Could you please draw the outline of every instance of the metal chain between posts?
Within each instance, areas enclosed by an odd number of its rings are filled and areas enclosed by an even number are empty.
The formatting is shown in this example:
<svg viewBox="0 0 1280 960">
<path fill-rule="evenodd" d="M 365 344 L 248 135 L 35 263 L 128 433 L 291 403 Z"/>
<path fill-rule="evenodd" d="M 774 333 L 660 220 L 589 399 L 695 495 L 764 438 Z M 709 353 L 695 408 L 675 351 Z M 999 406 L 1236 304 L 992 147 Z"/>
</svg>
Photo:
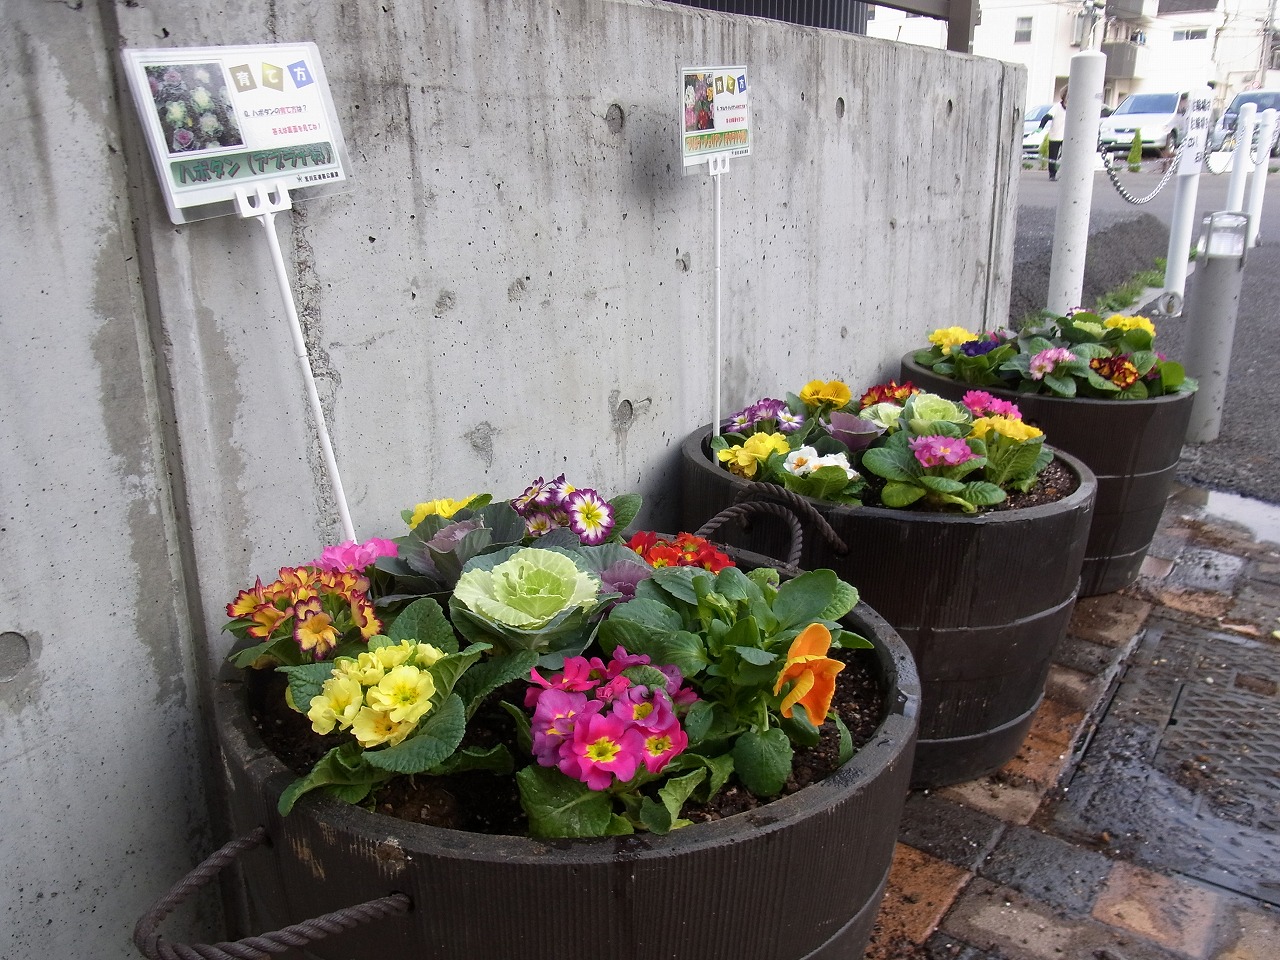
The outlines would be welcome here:
<svg viewBox="0 0 1280 960">
<path fill-rule="evenodd" d="M 1104 150 L 1102 156 L 1104 167 L 1112 184 L 1120 196 L 1129 203 L 1137 205 L 1148 203 L 1158 195 L 1173 175 L 1177 168 L 1183 154 L 1192 138 L 1186 136 L 1179 144 L 1176 152 L 1173 158 L 1163 158 L 1169 161 L 1168 166 L 1159 182 L 1152 192 L 1145 197 L 1139 198 L 1130 193 L 1121 183 L 1117 174 L 1117 167 L 1113 165 L 1110 151 Z"/>
<path fill-rule="evenodd" d="M 267 842 L 266 828 L 259 826 L 245 836 L 232 840 L 216 851 L 183 878 L 138 921 L 133 934 L 133 943 L 148 960 L 267 960 L 271 955 L 284 953 L 368 922 L 407 912 L 413 904 L 407 895 L 398 893 L 341 909 L 258 936 L 247 937 L 237 941 L 206 944 L 168 943 L 156 931 L 162 920 L 194 892 L 208 883 L 240 855 Z"/>
</svg>

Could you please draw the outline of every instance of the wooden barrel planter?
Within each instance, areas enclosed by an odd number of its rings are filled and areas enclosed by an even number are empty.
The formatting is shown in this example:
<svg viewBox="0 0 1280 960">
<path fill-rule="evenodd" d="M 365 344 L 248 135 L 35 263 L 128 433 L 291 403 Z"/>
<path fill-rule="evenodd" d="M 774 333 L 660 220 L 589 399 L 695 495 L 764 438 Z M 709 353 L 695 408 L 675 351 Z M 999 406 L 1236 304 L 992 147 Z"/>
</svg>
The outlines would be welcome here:
<svg viewBox="0 0 1280 960">
<path fill-rule="evenodd" d="M 505 960 L 676 960 L 862 960 L 884 892 L 911 770 L 920 688 L 910 653 L 891 627 L 866 604 L 859 604 L 843 623 L 874 642 L 874 649 L 855 651 L 881 680 L 885 718 L 873 739 L 833 776 L 753 811 L 659 835 L 552 841 L 469 833 L 405 822 L 317 794 L 304 796 L 286 818 L 276 812 L 277 798 L 295 776 L 264 746 L 249 713 L 249 685 L 240 675 L 217 682 L 214 695 L 220 765 L 226 782 L 232 831 L 268 838 L 270 846 L 246 849 L 237 859 L 249 921 L 272 931 L 374 897 L 408 912 L 381 911 L 357 928 L 326 935 L 308 946 L 304 956 L 330 960 L 501 958 Z M 156 947 L 153 918 L 149 914 L 139 942 Z M 767 558 L 736 556 L 740 566 L 772 564 Z M 146 956 L 166 956 L 163 942 Z"/>
<path fill-rule="evenodd" d="M 846 506 L 807 499 L 849 549 L 843 553 L 810 532 L 799 563 L 802 568 L 829 567 L 858 588 L 862 596 L 895 627 L 915 657 L 923 695 L 912 785 L 934 787 L 975 778 L 996 770 L 1015 755 L 1040 704 L 1052 654 L 1064 634 L 1076 597 L 1096 486 L 1091 470 L 1077 459 L 1057 451 L 1059 457 L 1080 479 L 1078 490 L 1058 502 L 1025 509 L 993 512 L 974 516 Z M 681 445 L 682 526 L 691 529 L 738 499 L 782 489 L 737 478 L 709 459 L 709 427 L 704 427 Z M 745 549 L 777 556 L 784 545 L 773 527 L 754 522 L 748 528 L 726 523 L 716 537 Z"/>
<path fill-rule="evenodd" d="M 937 374 L 913 361 L 910 353 L 901 361 L 901 378 L 950 399 L 959 400 L 968 390 L 981 389 L 1018 404 L 1025 421 L 1042 429 L 1051 445 L 1084 461 L 1096 475 L 1098 487 L 1097 501 L 1082 570 L 1081 597 L 1116 592 L 1137 578 L 1173 486 L 1194 400 L 1194 393 L 1125 401 L 1054 397 L 969 385 Z"/>
</svg>

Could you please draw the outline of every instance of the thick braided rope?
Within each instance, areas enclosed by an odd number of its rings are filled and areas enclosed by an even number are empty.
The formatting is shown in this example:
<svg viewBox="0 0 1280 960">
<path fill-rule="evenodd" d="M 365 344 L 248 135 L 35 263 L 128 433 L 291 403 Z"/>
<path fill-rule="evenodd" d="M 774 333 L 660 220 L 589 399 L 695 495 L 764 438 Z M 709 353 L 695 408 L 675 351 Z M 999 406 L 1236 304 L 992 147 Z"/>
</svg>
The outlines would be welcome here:
<svg viewBox="0 0 1280 960">
<path fill-rule="evenodd" d="M 740 518 L 753 513 L 765 513 L 778 517 L 788 524 L 791 535 L 791 541 L 789 553 L 784 563 L 793 570 L 797 569 L 803 546 L 803 532 L 798 519 L 792 511 L 782 504 L 764 501 L 753 500 L 730 506 L 714 516 L 695 532 L 696 536 L 707 537 L 724 523 L 731 519 Z"/>
<path fill-rule="evenodd" d="M 747 502 L 755 500 L 774 500 L 784 503 L 798 513 L 814 527 L 825 542 L 839 555 L 845 555 L 849 549 L 825 517 L 818 511 L 808 499 L 780 485 L 769 483 L 751 484 L 738 492 L 734 502 Z"/>
<path fill-rule="evenodd" d="M 406 912 L 412 907 L 410 897 L 398 893 L 334 911 L 263 935 L 244 938 L 239 941 L 192 945 L 166 942 L 156 930 L 162 920 L 193 893 L 207 884 L 241 854 L 266 842 L 268 833 L 260 825 L 244 837 L 230 841 L 203 861 L 180 881 L 139 920 L 133 935 L 134 944 L 148 960 L 261 960 L 377 919 Z"/>
</svg>

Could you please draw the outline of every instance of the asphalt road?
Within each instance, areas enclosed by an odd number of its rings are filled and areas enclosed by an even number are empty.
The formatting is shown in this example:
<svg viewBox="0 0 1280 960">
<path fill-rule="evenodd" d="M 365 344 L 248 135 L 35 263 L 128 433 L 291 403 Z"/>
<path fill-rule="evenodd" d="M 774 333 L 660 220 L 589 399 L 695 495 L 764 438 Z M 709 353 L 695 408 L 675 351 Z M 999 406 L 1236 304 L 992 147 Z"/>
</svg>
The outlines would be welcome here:
<svg viewBox="0 0 1280 960">
<path fill-rule="evenodd" d="M 1185 446 L 1178 479 L 1193 485 L 1239 494 L 1271 503 L 1280 503 L 1280 220 L 1280 173 L 1271 173 L 1268 180 L 1258 244 L 1247 253 L 1220 435 L 1211 442 Z M 1115 191 L 1105 172 L 1095 173 L 1090 225 L 1089 260 L 1111 261 L 1121 248 L 1132 249 L 1135 232 L 1145 238 L 1148 249 L 1164 256 L 1174 193 L 1171 181 L 1157 197 L 1142 205 L 1131 205 Z M 1019 181 L 1019 208 L 1015 245 L 1015 272 L 1039 274 L 1048 268 L 1060 182 L 1049 182 L 1045 171 L 1023 170 Z M 1179 318 L 1166 318 L 1150 314 L 1158 329 L 1157 347 L 1169 356 L 1182 360 L 1193 372 L 1194 358 L 1184 356 L 1185 331 L 1197 320 L 1188 307 Z M 1223 209 L 1230 175 L 1201 175 L 1198 191 L 1196 233 L 1204 215 Z M 1120 176 L 1128 192 L 1143 198 L 1154 189 L 1160 178 L 1157 173 L 1124 174 Z M 1195 272 L 1187 283 L 1188 304 L 1194 305 Z"/>
</svg>

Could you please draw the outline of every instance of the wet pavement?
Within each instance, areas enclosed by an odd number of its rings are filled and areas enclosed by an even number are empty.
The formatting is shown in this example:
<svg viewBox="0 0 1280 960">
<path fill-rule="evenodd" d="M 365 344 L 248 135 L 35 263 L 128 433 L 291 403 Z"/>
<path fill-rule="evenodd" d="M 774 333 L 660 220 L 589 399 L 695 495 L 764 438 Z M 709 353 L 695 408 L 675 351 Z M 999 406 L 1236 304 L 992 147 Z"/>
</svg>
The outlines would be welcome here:
<svg viewBox="0 0 1280 960">
<path fill-rule="evenodd" d="M 908 797 L 890 884 L 867 960 L 1273 960 L 1280 957 L 1280 506 L 1184 486 L 1170 500 L 1140 579 L 1123 591 L 1080 601 L 1051 673 L 1044 702 L 1019 756 L 991 777 Z"/>
</svg>

